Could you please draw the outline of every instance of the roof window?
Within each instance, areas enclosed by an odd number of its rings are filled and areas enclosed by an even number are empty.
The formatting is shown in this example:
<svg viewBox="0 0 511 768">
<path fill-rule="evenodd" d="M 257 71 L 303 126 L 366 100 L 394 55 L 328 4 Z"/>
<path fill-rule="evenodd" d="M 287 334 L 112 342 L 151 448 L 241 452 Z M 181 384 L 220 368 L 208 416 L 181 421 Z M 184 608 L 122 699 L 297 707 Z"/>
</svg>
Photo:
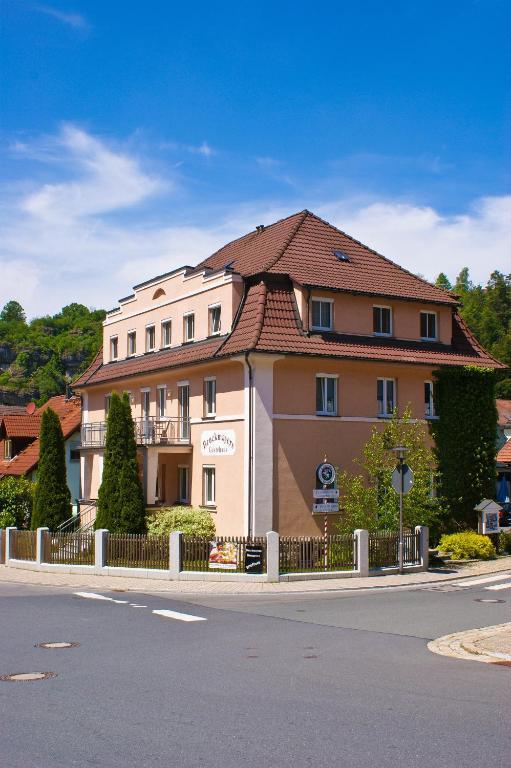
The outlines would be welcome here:
<svg viewBox="0 0 511 768">
<path fill-rule="evenodd" d="M 350 262 L 351 260 L 349 256 L 344 252 L 340 250 L 336 250 L 334 251 L 334 255 L 339 261 L 346 262 Z"/>
</svg>

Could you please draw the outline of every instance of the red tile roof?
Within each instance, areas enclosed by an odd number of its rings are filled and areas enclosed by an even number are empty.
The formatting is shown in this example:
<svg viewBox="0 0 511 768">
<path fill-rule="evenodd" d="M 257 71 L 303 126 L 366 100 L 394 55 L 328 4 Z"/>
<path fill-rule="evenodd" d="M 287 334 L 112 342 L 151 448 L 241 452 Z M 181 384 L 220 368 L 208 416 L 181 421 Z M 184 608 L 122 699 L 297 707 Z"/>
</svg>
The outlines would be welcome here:
<svg viewBox="0 0 511 768">
<path fill-rule="evenodd" d="M 5 415 L 22 414 L 26 414 L 27 412 L 25 406 L 18 406 L 4 405 L 0 404 L 0 418 Z"/>
<path fill-rule="evenodd" d="M 497 399 L 496 404 L 498 415 L 498 425 L 502 427 L 506 426 L 511 427 L 511 400 Z"/>
<path fill-rule="evenodd" d="M 0 417 L 0 431 L 8 438 L 24 437 L 28 438 L 33 437 L 37 437 L 39 433 L 40 423 L 40 416 L 35 414 L 30 415 L 25 412 L 21 414 L 15 414 L 5 415 Z"/>
<path fill-rule="evenodd" d="M 35 469 L 39 459 L 39 430 L 41 415 L 49 406 L 58 414 L 65 440 L 80 428 L 81 420 L 81 399 L 77 397 L 66 399 L 64 395 L 52 397 L 31 416 L 26 416 L 38 423 L 37 437 L 30 445 L 10 460 L 0 460 L 0 477 L 10 475 L 23 476 Z"/>
<path fill-rule="evenodd" d="M 295 282 L 305 285 L 349 292 L 400 298 L 435 303 L 456 305 L 457 299 L 452 294 L 409 272 L 315 215 L 306 210 L 281 220 L 262 229 L 250 233 L 228 244 L 199 264 L 198 268 L 218 269 L 229 264 L 233 270 L 246 277 L 266 272 L 288 274 Z M 348 257 L 348 261 L 340 261 L 334 251 L 340 251 Z"/>
<path fill-rule="evenodd" d="M 497 455 L 497 463 L 507 463 L 511 464 L 511 439 L 508 439 L 506 443 L 501 448 Z"/>
</svg>

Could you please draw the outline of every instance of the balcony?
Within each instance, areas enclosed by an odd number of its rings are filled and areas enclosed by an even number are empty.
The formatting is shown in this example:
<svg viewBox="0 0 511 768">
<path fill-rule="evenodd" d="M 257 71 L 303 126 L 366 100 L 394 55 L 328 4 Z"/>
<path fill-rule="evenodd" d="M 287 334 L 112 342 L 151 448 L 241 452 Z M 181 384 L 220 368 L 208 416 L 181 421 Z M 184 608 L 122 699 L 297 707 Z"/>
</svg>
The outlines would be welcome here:
<svg viewBox="0 0 511 768">
<path fill-rule="evenodd" d="M 143 417 L 133 419 L 137 445 L 153 446 L 158 445 L 164 446 L 183 445 L 190 446 L 190 419 L 172 418 Z M 107 426 L 106 420 L 97 422 L 85 423 L 81 425 L 81 448 L 100 448 L 105 446 Z"/>
</svg>

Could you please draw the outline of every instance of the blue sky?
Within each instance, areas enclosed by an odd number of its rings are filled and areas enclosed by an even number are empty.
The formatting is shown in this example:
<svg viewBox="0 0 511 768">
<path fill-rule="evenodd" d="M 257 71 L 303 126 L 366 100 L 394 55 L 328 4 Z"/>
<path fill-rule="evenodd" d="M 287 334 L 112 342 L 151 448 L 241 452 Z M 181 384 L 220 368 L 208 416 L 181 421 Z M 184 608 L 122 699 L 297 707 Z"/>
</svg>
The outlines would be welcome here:
<svg viewBox="0 0 511 768">
<path fill-rule="evenodd" d="M 467 263 L 476 281 L 485 281 L 493 268 L 511 271 L 510 129 L 511 7 L 506 0 L 430 2 L 258 2 L 253 4 L 122 0 L 37 3 L 26 0 L 2 0 L 2 62 L 0 158 L 2 167 L 0 242 L 0 303 L 18 297 L 30 315 L 55 310 L 71 300 L 108 308 L 136 282 L 182 263 L 195 263 L 224 242 L 257 225 L 307 207 L 407 267 L 433 280 L 441 268 L 452 277 Z"/>
</svg>

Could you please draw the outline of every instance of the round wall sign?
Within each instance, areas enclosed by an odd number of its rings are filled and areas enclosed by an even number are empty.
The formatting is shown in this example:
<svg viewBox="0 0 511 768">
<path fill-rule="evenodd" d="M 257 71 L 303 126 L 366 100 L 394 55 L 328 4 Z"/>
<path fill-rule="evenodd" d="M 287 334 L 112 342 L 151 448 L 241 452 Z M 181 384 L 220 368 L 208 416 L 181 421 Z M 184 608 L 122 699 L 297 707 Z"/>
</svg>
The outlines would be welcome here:
<svg viewBox="0 0 511 768">
<path fill-rule="evenodd" d="M 332 464 L 324 462 L 318 466 L 317 471 L 317 477 L 320 483 L 324 485 L 330 485 L 335 482 L 336 474 L 334 466 Z"/>
</svg>

